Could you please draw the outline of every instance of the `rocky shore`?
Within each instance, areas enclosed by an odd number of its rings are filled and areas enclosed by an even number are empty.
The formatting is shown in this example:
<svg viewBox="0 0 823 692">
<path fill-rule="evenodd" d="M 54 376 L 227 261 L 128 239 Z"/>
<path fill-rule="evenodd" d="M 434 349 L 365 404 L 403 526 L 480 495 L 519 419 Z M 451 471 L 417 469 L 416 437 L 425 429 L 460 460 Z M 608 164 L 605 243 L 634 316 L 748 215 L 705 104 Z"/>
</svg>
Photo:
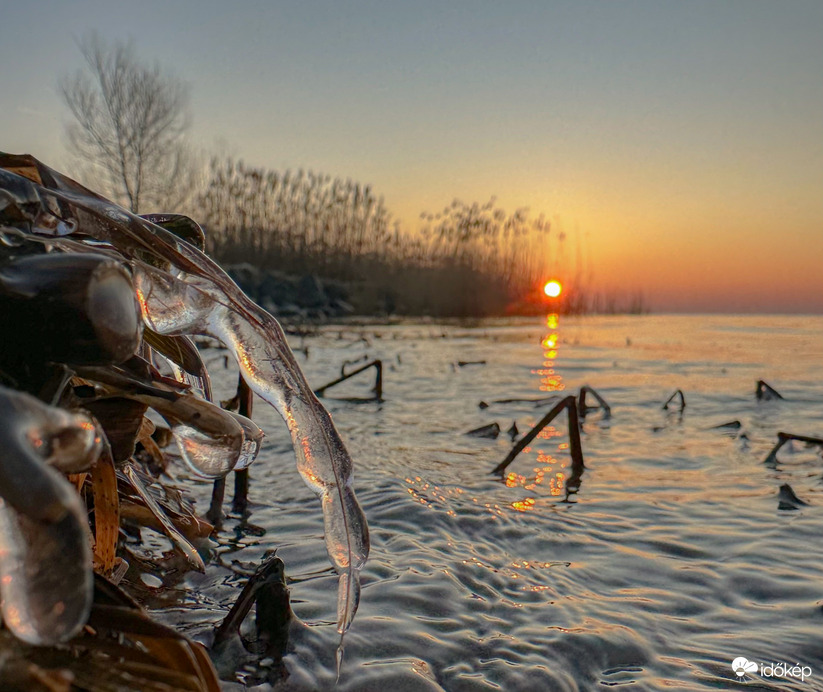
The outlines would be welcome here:
<svg viewBox="0 0 823 692">
<path fill-rule="evenodd" d="M 279 271 L 261 269 L 247 263 L 225 266 L 228 274 L 248 296 L 274 316 L 290 319 L 301 319 L 320 320 L 343 317 L 354 313 L 355 309 L 349 301 L 349 288 L 341 282 L 318 278 L 313 275 L 291 276 Z"/>
</svg>

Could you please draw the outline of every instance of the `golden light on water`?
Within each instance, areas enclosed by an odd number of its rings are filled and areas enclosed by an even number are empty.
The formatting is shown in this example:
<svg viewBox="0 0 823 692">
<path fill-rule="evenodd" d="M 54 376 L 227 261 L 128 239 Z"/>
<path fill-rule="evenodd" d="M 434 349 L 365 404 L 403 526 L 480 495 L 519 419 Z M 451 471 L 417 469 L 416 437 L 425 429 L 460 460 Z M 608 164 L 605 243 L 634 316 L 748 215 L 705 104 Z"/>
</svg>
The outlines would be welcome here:
<svg viewBox="0 0 823 692">
<path fill-rule="evenodd" d="M 544 292 L 547 296 L 551 298 L 555 298 L 559 297 L 562 291 L 562 286 L 560 282 L 556 280 L 550 280 L 545 284 L 544 288 Z"/>
</svg>

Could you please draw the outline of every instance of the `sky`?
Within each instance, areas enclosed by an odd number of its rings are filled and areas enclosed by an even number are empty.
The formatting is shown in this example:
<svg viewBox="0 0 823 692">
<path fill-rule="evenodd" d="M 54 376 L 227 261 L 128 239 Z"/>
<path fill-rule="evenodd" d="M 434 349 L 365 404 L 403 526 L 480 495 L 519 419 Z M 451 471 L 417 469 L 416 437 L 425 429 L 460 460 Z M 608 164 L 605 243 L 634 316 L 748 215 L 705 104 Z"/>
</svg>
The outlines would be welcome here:
<svg viewBox="0 0 823 692">
<path fill-rule="evenodd" d="M 133 39 L 139 56 L 189 84 L 193 120 L 191 137 L 203 150 L 226 152 L 251 164 L 277 170 L 304 168 L 370 184 L 407 229 L 416 229 L 421 211 L 438 211 L 454 200 L 486 202 L 492 195 L 507 212 L 527 206 L 535 217 L 543 212 L 568 239 L 558 275 L 583 275 L 591 288 L 616 295 L 640 292 L 655 312 L 762 312 L 823 313 L 823 1 L 816 0 L 560 0 L 489 2 L 208 1 L 210 0 L 3 2 L 0 30 L 0 150 L 30 154 L 71 175 L 73 163 L 64 145 L 68 114 L 58 95 L 58 79 L 82 66 L 77 41 L 93 29 L 108 41 Z"/>
</svg>

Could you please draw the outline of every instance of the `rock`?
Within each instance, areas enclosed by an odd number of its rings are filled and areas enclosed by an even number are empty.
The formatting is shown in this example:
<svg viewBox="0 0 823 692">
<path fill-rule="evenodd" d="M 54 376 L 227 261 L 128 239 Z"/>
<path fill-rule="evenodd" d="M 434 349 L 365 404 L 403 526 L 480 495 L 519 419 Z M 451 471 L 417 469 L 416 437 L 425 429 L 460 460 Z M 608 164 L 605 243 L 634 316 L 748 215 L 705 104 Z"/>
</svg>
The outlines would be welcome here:
<svg viewBox="0 0 823 692">
<path fill-rule="evenodd" d="M 348 302 L 349 290 L 345 283 L 333 280 L 322 280 L 311 274 L 296 278 L 275 270 L 260 269 L 247 263 L 227 266 L 228 274 L 246 294 L 274 316 L 317 319 L 328 319 L 353 314 L 356 309 Z"/>
<path fill-rule="evenodd" d="M 349 315 L 355 313 L 355 308 L 351 304 L 341 299 L 336 299 L 331 302 L 329 307 L 333 310 L 335 316 Z"/>
<path fill-rule="evenodd" d="M 260 299 L 268 298 L 278 305 L 282 305 L 290 303 L 299 304 L 298 293 L 294 280 L 279 272 L 271 271 L 265 271 L 262 276 L 259 287 L 259 293 Z"/>
<path fill-rule="evenodd" d="M 327 300 L 331 305 L 337 302 L 346 304 L 349 299 L 349 289 L 345 284 L 339 281 L 324 279 L 322 284 Z"/>
<path fill-rule="evenodd" d="M 250 297 L 255 300 L 259 300 L 260 297 L 258 293 L 261 277 L 261 273 L 259 269 L 248 263 L 227 266 L 226 271 L 235 283 Z"/>
<path fill-rule="evenodd" d="M 306 311 L 294 303 L 287 303 L 279 306 L 279 308 L 277 312 L 278 316 L 304 318 L 307 316 Z"/>
<path fill-rule="evenodd" d="M 272 299 L 265 295 L 258 303 L 268 312 L 272 315 L 277 315 L 280 309 L 278 305 Z"/>
<path fill-rule="evenodd" d="M 312 275 L 304 275 L 297 283 L 296 287 L 297 291 L 298 303 L 304 307 L 313 308 L 319 308 L 324 306 L 329 302 L 326 295 L 322 284 L 316 276 Z"/>
</svg>

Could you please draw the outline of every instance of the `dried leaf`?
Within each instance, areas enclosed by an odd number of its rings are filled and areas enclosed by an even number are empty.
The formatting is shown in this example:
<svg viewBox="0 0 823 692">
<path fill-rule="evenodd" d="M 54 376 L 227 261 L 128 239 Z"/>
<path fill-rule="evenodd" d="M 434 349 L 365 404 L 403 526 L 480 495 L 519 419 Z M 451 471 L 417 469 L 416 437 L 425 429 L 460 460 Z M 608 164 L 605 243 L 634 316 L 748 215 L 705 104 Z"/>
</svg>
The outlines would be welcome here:
<svg viewBox="0 0 823 692">
<path fill-rule="evenodd" d="M 73 484 L 77 490 L 78 493 L 81 494 L 87 478 L 88 478 L 89 474 L 88 472 L 83 472 L 76 474 L 68 474 L 68 478 L 69 482 Z"/>
<path fill-rule="evenodd" d="M 164 511 L 175 528 L 191 542 L 205 538 L 211 535 L 214 530 L 213 525 L 196 517 L 174 514 L 164 507 Z M 154 513 L 144 504 L 138 504 L 130 500 L 122 500 L 121 505 L 121 514 L 122 518 L 131 520 L 140 525 L 145 526 L 161 533 L 165 532 L 163 525 L 158 521 Z"/>
<path fill-rule="evenodd" d="M 188 242 L 202 252 L 205 248 L 205 235 L 201 226 L 189 217 L 181 214 L 162 213 L 162 214 L 155 213 L 153 214 L 144 214 L 140 216 L 154 224 L 162 227 L 169 231 L 178 237 Z"/>
<path fill-rule="evenodd" d="M 166 466 L 166 458 L 152 436 L 155 426 L 150 420 L 144 417 L 144 424 L 141 428 L 138 434 L 138 440 L 142 445 L 145 451 L 151 456 L 152 460 L 157 467 L 164 470 Z M 150 426 L 145 425 L 148 422 Z"/>
<path fill-rule="evenodd" d="M 97 419 L 110 445 L 115 463 L 123 463 L 133 455 L 138 432 L 148 406 L 144 403 L 124 397 L 114 397 L 103 399 L 88 399 L 82 396 L 80 402 L 83 407 Z"/>
<path fill-rule="evenodd" d="M 177 530 L 161 508 L 150 495 L 130 464 L 126 464 L 123 469 L 124 473 L 145 504 L 151 511 L 162 527 L 164 533 L 184 556 L 192 567 L 201 573 L 205 573 L 205 565 L 196 550 L 181 533 Z"/>
<path fill-rule="evenodd" d="M 94 552 L 104 573 L 108 573 L 114 568 L 120 524 L 119 499 L 117 489 L 117 478 L 114 463 L 110 452 L 102 454 L 92 471 L 92 482 L 95 512 L 95 545 Z"/>
</svg>

